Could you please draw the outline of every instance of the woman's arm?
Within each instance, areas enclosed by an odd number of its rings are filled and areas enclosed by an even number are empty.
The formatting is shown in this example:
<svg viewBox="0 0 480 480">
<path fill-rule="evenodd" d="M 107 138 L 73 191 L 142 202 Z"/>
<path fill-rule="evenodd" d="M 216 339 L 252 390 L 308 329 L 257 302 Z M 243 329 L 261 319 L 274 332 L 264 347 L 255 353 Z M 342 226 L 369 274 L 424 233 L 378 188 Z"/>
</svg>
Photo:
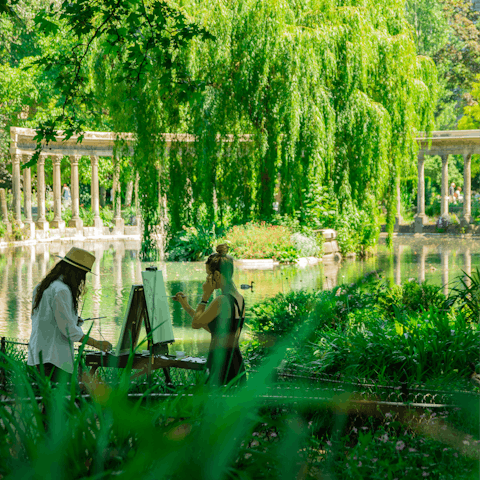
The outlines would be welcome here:
<svg viewBox="0 0 480 480">
<path fill-rule="evenodd" d="M 86 344 L 103 351 L 108 351 L 112 350 L 112 346 L 110 342 L 106 341 L 99 341 L 91 337 L 89 337 L 86 342 Z M 83 342 L 86 336 L 85 335 L 78 341 Z"/>
<path fill-rule="evenodd" d="M 221 297 L 216 298 L 206 310 L 206 303 L 199 303 L 195 311 L 192 307 L 191 307 L 182 292 L 178 292 L 174 298 L 174 299 L 180 303 L 182 307 L 192 318 L 192 328 L 196 329 L 203 328 L 211 334 L 208 324 L 217 316 L 220 311 Z M 208 301 L 209 296 L 205 295 L 201 298 L 203 302 Z"/>
<path fill-rule="evenodd" d="M 206 330 L 210 332 L 210 330 L 207 325 L 216 318 L 219 314 L 221 310 L 222 304 L 222 296 L 218 297 L 211 303 L 207 309 L 205 309 L 206 305 L 202 303 L 198 305 L 192 320 L 192 328 L 195 329 L 205 328 Z"/>
</svg>

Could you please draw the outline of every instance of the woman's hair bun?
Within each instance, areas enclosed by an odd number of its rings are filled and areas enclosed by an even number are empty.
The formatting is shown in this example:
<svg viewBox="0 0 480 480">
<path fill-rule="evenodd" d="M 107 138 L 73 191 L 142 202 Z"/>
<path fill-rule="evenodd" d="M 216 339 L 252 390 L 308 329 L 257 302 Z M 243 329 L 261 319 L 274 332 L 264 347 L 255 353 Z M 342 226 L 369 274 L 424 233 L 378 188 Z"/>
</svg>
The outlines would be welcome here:
<svg viewBox="0 0 480 480">
<path fill-rule="evenodd" d="M 222 256 L 226 256 L 228 252 L 229 248 L 228 244 L 224 243 L 224 244 L 217 245 L 216 250 L 217 253 Z"/>
</svg>

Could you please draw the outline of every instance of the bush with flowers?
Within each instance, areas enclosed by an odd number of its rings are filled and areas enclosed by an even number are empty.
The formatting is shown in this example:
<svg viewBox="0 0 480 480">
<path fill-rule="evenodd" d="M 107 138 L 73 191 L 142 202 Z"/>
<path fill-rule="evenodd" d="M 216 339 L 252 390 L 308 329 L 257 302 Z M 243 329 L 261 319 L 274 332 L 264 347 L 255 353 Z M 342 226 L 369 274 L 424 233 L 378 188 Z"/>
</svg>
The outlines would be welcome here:
<svg viewBox="0 0 480 480">
<path fill-rule="evenodd" d="M 237 258 L 242 259 L 272 259 L 284 263 L 291 263 L 301 257 L 312 256 L 321 256 L 323 251 L 321 240 L 317 240 L 316 236 L 310 232 L 300 232 L 288 225 L 274 225 L 264 222 L 257 223 L 252 222 L 244 225 L 240 225 L 234 226 L 227 231 L 221 240 L 229 243 L 232 255 Z"/>
<path fill-rule="evenodd" d="M 233 256 L 240 259 L 272 259 L 280 261 L 292 261 L 298 258 L 298 253 L 291 239 L 293 233 L 287 226 L 280 226 L 270 225 L 264 222 L 260 223 L 251 223 L 234 226 L 225 234 L 222 240 L 228 242 Z"/>
</svg>

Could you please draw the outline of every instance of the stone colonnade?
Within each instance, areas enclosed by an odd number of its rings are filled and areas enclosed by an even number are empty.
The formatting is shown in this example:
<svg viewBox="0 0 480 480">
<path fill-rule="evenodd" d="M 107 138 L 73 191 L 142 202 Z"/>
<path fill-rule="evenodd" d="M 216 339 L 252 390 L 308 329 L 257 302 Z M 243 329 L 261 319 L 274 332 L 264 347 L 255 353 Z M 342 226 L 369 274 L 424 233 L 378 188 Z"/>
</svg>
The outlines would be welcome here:
<svg viewBox="0 0 480 480">
<path fill-rule="evenodd" d="M 417 214 L 415 217 L 415 233 L 422 233 L 424 225 L 428 224 L 428 219 L 425 213 L 425 179 L 424 168 L 425 158 L 424 153 L 420 153 L 418 157 L 418 182 L 417 205 Z M 471 161 L 472 153 L 463 154 L 464 162 L 464 192 L 463 211 L 460 220 L 461 226 L 468 228 L 471 221 Z M 449 155 L 445 154 L 441 156 L 442 160 L 441 202 L 441 217 L 447 216 L 449 212 L 449 192 L 448 169 L 448 163 Z M 397 191 L 397 196 L 400 194 Z"/>
<path fill-rule="evenodd" d="M 35 231 L 47 232 L 51 229 L 65 230 L 67 228 L 76 228 L 76 234 L 82 234 L 84 227 L 80 214 L 79 183 L 79 173 L 78 166 L 81 155 L 69 155 L 71 170 L 70 184 L 72 216 L 67 225 L 62 217 L 62 199 L 61 166 L 62 155 L 40 154 L 37 165 L 37 216 L 33 220 L 32 209 L 32 192 L 31 169 L 26 167 L 23 171 L 23 178 L 24 208 L 25 222 L 22 221 L 21 212 L 21 175 L 21 164 L 27 163 L 32 155 L 12 154 L 12 180 L 13 202 L 13 215 L 15 224 L 21 228 L 27 227 L 27 236 L 35 239 Z M 91 206 L 94 217 L 94 224 L 95 234 L 100 236 L 104 233 L 103 222 L 100 217 L 99 198 L 98 156 L 90 155 L 91 165 Z M 53 196 L 54 216 L 53 221 L 48 222 L 46 218 L 46 195 L 45 172 L 45 161 L 48 156 L 52 159 L 53 167 Z M 114 234 L 124 235 L 124 221 L 121 216 L 120 182 L 118 180 L 118 167 L 115 171 L 116 179 L 115 212 L 114 221 Z M 0 211 L 1 217 L 11 231 L 8 220 L 5 190 L 0 188 Z M 135 183 L 135 204 L 138 212 L 138 179 Z M 140 220 L 137 215 L 137 226 Z"/>
<path fill-rule="evenodd" d="M 422 233 L 425 225 L 429 222 L 425 212 L 425 155 L 439 155 L 442 160 L 441 201 L 441 217 L 446 217 L 449 212 L 449 193 L 448 164 L 450 155 L 463 155 L 464 165 L 463 211 L 459 222 L 468 232 L 471 228 L 470 224 L 472 219 L 471 208 L 471 164 L 472 154 L 480 154 L 480 130 L 433 131 L 428 136 L 424 135 L 417 138 L 417 142 L 419 146 L 418 161 L 418 179 L 417 212 L 415 218 L 414 229 L 415 233 Z M 397 188 L 397 203 L 399 203 L 400 192 Z M 398 215 L 397 220 L 397 228 L 401 220 Z"/>
<path fill-rule="evenodd" d="M 100 214 L 99 157 L 110 157 L 121 159 L 117 147 L 119 140 L 122 145 L 122 154 L 132 156 L 134 152 L 135 137 L 128 133 L 94 132 L 84 132 L 82 139 L 75 135 L 67 139 L 60 133 L 53 142 L 42 145 L 42 150 L 37 163 L 36 183 L 37 187 L 37 216 L 32 215 L 32 173 L 30 168 L 23 168 L 23 199 L 24 221 L 22 221 L 22 181 L 22 166 L 30 160 L 37 147 L 35 139 L 36 131 L 28 128 L 10 127 L 10 152 L 12 163 L 13 218 L 16 226 L 23 229 L 27 237 L 40 239 L 58 236 L 98 236 L 112 233 L 116 235 L 138 235 L 141 219 L 139 215 L 138 188 L 138 174 L 134 187 L 135 191 L 136 227 L 125 226 L 121 214 L 121 205 L 119 173 L 119 161 L 115 162 L 114 179 L 114 227 L 112 232 L 104 227 Z M 89 156 L 91 163 L 91 207 L 93 215 L 93 227 L 85 227 L 80 216 L 79 161 L 82 156 Z M 70 188 L 72 216 L 67 225 L 62 215 L 62 198 L 61 163 L 64 156 L 69 158 L 71 169 Z M 46 216 L 45 160 L 49 157 L 53 162 L 53 196 L 54 218 L 48 223 Z M 10 232 L 13 228 L 8 221 L 5 190 L 0 189 L 0 218 L 7 224 L 7 228 Z M 188 135 L 180 135 L 178 140 L 192 142 L 194 138 Z M 167 143 L 172 141 L 167 134 L 166 139 Z M 128 190 L 130 198 L 133 188 Z"/>
</svg>

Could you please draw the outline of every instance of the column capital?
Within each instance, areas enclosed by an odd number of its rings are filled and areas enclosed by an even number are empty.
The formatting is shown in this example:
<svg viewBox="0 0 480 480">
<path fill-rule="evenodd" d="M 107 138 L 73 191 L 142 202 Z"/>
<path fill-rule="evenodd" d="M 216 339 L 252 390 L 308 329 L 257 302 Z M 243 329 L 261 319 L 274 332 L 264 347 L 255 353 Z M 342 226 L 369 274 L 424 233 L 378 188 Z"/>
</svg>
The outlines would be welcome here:
<svg viewBox="0 0 480 480">
<path fill-rule="evenodd" d="M 463 156 L 464 160 L 467 159 L 471 159 L 472 155 L 472 153 L 464 153 Z"/>
<path fill-rule="evenodd" d="M 21 154 L 12 154 L 12 163 L 18 163 L 18 164 L 22 163 L 22 159 L 23 155 Z"/>
<path fill-rule="evenodd" d="M 71 164 L 74 165 L 78 165 L 79 161 L 80 161 L 81 155 L 70 155 L 69 158 Z"/>
<path fill-rule="evenodd" d="M 450 155 L 448 154 L 442 154 L 441 156 L 440 154 L 442 161 L 443 165 L 444 164 L 448 162 L 448 159 Z"/>
<path fill-rule="evenodd" d="M 47 156 L 47 154 L 45 154 L 41 153 L 38 158 L 37 166 L 39 164 L 45 165 L 43 164 L 45 164 L 45 160 Z"/>
<path fill-rule="evenodd" d="M 420 153 L 419 151 L 417 158 L 418 162 L 424 162 L 425 160 L 425 155 L 423 151 L 421 151 Z"/>
<path fill-rule="evenodd" d="M 50 156 L 52 159 L 53 164 L 60 164 L 63 157 L 63 155 L 50 155 Z"/>
<path fill-rule="evenodd" d="M 98 165 L 99 159 L 99 157 L 94 155 L 91 155 L 90 158 L 92 165 Z"/>
</svg>

